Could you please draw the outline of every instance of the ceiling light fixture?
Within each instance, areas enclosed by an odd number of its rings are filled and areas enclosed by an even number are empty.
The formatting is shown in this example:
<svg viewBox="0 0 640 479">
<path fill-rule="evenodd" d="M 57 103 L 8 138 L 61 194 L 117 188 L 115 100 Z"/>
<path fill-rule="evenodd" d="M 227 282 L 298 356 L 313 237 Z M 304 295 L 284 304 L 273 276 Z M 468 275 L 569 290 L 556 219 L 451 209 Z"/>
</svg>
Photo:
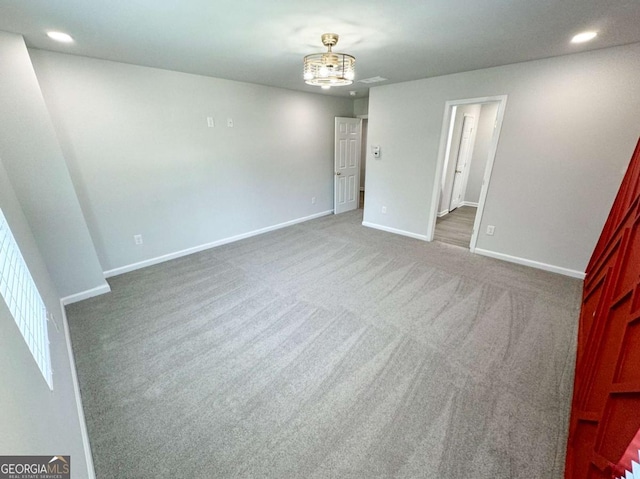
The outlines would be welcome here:
<svg viewBox="0 0 640 479">
<path fill-rule="evenodd" d="M 350 55 L 342 53 L 336 53 L 331 50 L 338 43 L 339 35 L 332 33 L 324 33 L 321 38 L 322 42 L 329 50 L 325 53 L 321 53 L 311 54 L 304 57 L 304 63 L 303 78 L 308 85 L 320 86 L 324 89 L 328 89 L 332 86 L 343 86 L 352 84 L 355 77 L 355 58 Z"/>
<path fill-rule="evenodd" d="M 581 43 L 589 41 L 593 39 L 597 36 L 597 32 L 593 31 L 586 31 L 588 32 L 583 32 L 576 35 L 572 38 L 571 43 Z"/>
<path fill-rule="evenodd" d="M 47 36 L 52 39 L 61 42 L 65 43 L 69 43 L 73 42 L 73 38 L 69 35 L 65 33 L 56 31 L 49 31 L 51 32 L 47 32 Z"/>
</svg>

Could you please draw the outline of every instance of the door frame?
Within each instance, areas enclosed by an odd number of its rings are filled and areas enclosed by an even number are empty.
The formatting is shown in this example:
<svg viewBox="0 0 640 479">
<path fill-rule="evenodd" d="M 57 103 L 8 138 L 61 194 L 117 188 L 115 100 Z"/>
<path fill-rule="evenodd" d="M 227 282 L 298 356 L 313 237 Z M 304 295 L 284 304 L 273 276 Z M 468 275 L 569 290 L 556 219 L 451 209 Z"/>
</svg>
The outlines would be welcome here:
<svg viewBox="0 0 640 479">
<path fill-rule="evenodd" d="M 362 139 L 365 139 L 365 121 L 366 123 L 366 128 L 367 132 L 366 137 L 366 142 L 361 142 L 360 168 L 360 181 L 362 181 L 362 175 L 364 172 L 365 182 L 366 185 L 366 157 L 368 149 L 368 114 L 364 114 L 362 115 L 356 115 L 356 118 L 362 119 L 361 128 L 361 135 Z M 363 186 L 358 189 L 358 209 L 363 208 L 363 202 L 360 201 L 362 195 L 365 191 L 365 186 Z M 364 167 L 363 164 L 363 159 L 364 161 Z"/>
<path fill-rule="evenodd" d="M 498 102 L 498 108 L 495 127 L 489 150 L 477 211 L 474 222 L 473 231 L 469 248 L 471 252 L 475 251 L 480 226 L 490 182 L 492 171 L 505 113 L 508 95 L 492 96 L 446 101 L 444 110 L 441 136 L 433 185 L 433 190 L 426 234 L 427 241 L 433 241 L 435 231 L 439 198 L 441 193 L 442 173 L 447 151 L 453 108 L 462 105 L 491 103 Z"/>
</svg>

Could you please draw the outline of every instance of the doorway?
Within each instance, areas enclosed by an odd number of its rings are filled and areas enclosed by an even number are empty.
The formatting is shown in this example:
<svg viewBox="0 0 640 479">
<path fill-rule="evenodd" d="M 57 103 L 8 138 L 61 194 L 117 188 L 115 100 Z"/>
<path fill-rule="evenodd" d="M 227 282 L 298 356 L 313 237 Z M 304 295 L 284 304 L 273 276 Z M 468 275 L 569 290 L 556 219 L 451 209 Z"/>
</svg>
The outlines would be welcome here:
<svg viewBox="0 0 640 479">
<path fill-rule="evenodd" d="M 462 118 L 462 126 L 459 138 L 455 137 L 450 139 L 457 145 L 457 153 L 454 157 L 452 149 L 449 160 L 445 159 L 445 164 L 450 163 L 453 170 L 452 173 L 445 168 L 443 172 L 443 184 L 447 185 L 450 174 L 452 174 L 451 192 L 448 196 L 447 208 L 448 212 L 452 212 L 465 202 L 466 194 L 466 187 L 469 176 L 468 174 L 474 150 L 477 129 L 475 127 L 476 115 L 466 114 L 461 114 Z M 472 108 L 479 109 L 482 105 L 471 105 L 467 108 Z M 460 115 L 458 114 L 453 117 L 455 121 Z M 443 188 L 443 201 L 444 199 L 444 186 Z"/>
<path fill-rule="evenodd" d="M 335 124 L 334 182 L 334 215 L 357 209 L 360 197 L 360 160 L 362 137 L 362 119 L 357 118 L 335 117 Z"/>
<path fill-rule="evenodd" d="M 495 96 L 446 102 L 433 194 L 427 237 L 429 241 L 435 240 L 468 248 L 473 252 L 477 241 L 478 231 L 486 198 L 506 104 L 507 96 Z"/>
</svg>

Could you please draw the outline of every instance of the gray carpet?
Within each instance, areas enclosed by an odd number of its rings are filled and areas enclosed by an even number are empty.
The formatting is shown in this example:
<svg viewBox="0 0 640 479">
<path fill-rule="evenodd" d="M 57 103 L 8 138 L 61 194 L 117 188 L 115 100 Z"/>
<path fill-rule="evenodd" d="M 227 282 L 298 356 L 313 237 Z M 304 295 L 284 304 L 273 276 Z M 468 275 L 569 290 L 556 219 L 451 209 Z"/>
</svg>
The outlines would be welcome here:
<svg viewBox="0 0 640 479">
<path fill-rule="evenodd" d="M 581 281 L 473 255 L 452 245 L 424 242 L 361 227 L 362 210 L 319 219 L 109 279 L 113 293 L 67 307 L 71 334 L 98 478 L 492 478 L 561 478 L 573 377 L 575 342 Z"/>
</svg>

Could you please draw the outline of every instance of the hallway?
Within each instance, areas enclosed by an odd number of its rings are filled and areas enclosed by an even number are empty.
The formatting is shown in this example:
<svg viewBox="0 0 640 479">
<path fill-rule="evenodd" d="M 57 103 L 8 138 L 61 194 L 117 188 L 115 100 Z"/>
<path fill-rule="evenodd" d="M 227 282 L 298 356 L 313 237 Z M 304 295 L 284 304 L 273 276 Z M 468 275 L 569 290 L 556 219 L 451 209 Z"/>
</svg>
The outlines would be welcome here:
<svg viewBox="0 0 640 479">
<path fill-rule="evenodd" d="M 477 209 L 476 207 L 468 206 L 462 206 L 457 208 L 453 211 L 442 217 L 437 219 L 434 240 L 445 243 L 463 247 L 468 249 L 471 239 L 473 227 Z"/>
</svg>

